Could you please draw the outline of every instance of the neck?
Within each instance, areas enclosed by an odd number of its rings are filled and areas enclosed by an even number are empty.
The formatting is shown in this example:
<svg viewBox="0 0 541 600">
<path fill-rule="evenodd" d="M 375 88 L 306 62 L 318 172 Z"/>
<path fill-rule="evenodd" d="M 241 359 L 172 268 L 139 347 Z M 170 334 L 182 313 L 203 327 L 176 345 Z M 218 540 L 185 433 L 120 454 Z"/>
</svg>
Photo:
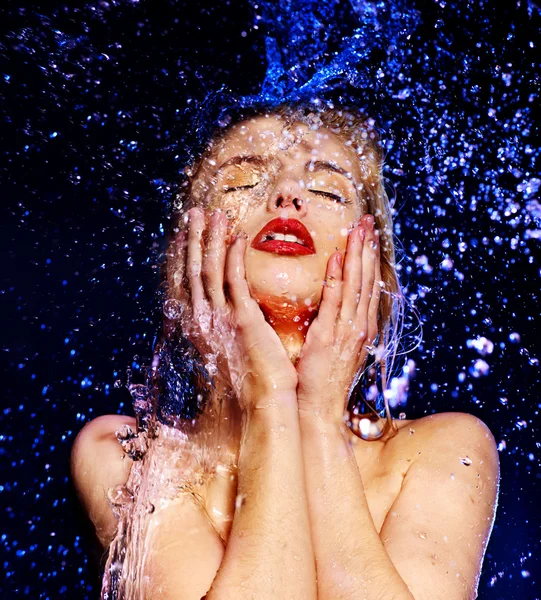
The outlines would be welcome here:
<svg viewBox="0 0 541 600">
<path fill-rule="evenodd" d="M 317 307 L 311 305 L 302 307 L 297 304 L 286 302 L 282 299 L 266 299 L 260 302 L 260 306 L 267 322 L 271 325 L 279 337 L 291 361 L 295 364 L 298 359 L 307 334 L 308 329 L 311 323 L 317 315 Z"/>
</svg>

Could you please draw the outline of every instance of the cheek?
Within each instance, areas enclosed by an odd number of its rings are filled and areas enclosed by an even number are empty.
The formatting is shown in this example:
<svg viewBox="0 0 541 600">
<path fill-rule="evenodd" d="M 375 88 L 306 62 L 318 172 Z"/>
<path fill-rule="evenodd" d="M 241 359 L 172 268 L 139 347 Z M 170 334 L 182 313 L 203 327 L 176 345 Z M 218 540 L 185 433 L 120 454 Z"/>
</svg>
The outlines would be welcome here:
<svg viewBox="0 0 541 600">
<path fill-rule="evenodd" d="M 315 242 L 318 255 L 322 255 L 327 260 L 333 252 L 337 251 L 344 252 L 346 247 L 349 232 L 355 223 L 355 219 L 343 212 L 329 210 L 326 214 L 322 214 L 319 218 L 315 228 L 317 231 L 311 231 Z"/>
<path fill-rule="evenodd" d="M 208 206 L 209 212 L 218 209 L 225 213 L 228 220 L 228 234 L 236 233 L 242 230 L 248 233 L 249 229 L 248 224 L 259 204 L 252 199 L 242 198 L 235 194 L 225 195 L 217 195 L 210 199 Z"/>
</svg>

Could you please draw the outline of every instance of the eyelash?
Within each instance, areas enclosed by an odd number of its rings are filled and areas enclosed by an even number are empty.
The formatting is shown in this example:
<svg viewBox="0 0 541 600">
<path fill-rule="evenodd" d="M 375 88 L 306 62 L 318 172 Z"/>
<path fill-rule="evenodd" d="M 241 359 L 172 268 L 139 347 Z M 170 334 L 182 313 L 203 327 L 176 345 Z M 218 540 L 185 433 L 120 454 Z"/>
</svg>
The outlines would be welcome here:
<svg viewBox="0 0 541 600">
<path fill-rule="evenodd" d="M 345 205 L 351 204 L 351 201 L 343 198 L 335 194 L 328 192 L 317 190 L 308 190 L 309 192 L 327 197 L 342 204 L 347 204 Z M 251 184 L 253 185 L 239 186 L 228 188 L 223 192 L 226 193 L 234 192 L 246 189 L 250 189 L 254 188 L 258 184 Z"/>
<path fill-rule="evenodd" d="M 249 185 L 241 186 L 231 187 L 224 190 L 224 193 L 228 193 L 246 189 L 250 189 L 254 188 L 257 184 L 253 184 Z"/>
<path fill-rule="evenodd" d="M 328 197 L 340 203 L 345 204 L 351 204 L 351 201 L 343 198 L 335 194 L 328 192 L 317 190 L 307 190 L 312 193 Z"/>
</svg>

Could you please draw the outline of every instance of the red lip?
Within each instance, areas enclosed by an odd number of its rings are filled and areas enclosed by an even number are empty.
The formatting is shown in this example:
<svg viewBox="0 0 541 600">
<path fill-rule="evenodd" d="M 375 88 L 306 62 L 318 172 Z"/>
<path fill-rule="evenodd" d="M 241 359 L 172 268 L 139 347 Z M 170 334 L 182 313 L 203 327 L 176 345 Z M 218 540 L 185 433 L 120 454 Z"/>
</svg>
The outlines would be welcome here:
<svg viewBox="0 0 541 600">
<path fill-rule="evenodd" d="M 316 252 L 313 239 L 305 226 L 299 220 L 276 218 L 265 225 L 262 229 L 255 237 L 251 245 L 252 248 L 263 251 L 283 255 L 304 255 L 313 254 Z M 299 243 L 272 239 L 270 235 L 274 233 L 288 235 L 293 235 L 297 238 Z"/>
</svg>

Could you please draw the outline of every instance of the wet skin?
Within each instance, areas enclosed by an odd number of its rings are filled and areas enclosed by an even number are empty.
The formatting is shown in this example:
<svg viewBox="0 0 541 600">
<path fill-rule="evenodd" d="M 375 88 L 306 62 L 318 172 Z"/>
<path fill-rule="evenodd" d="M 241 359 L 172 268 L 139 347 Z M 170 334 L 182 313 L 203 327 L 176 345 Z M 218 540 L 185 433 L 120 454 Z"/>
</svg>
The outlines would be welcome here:
<svg viewBox="0 0 541 600">
<path fill-rule="evenodd" d="M 342 418 L 349 385 L 366 358 L 367 348 L 376 335 L 380 285 L 378 236 L 367 215 L 361 219 L 363 174 L 350 148 L 328 130 L 312 131 L 302 124 L 285 132 L 280 120 L 256 119 L 234 128 L 204 162 L 193 187 L 198 206 L 178 232 L 169 274 L 174 293 L 184 307 L 185 331 L 204 356 L 212 352 L 217 359 L 224 398 L 235 398 L 226 409 L 237 427 L 227 448 L 237 457 L 234 466 L 225 463 L 198 491 L 199 503 L 186 495 L 149 517 L 152 549 L 148 572 L 152 586 L 144 592 L 147 598 L 199 598 L 209 590 L 207 598 L 474 598 L 480 563 L 493 520 L 498 474 L 497 450 L 490 432 L 480 421 L 466 414 L 439 414 L 412 422 L 400 421 L 398 435 L 386 442 L 367 442 L 356 438 L 344 427 Z M 78 490 L 105 546 L 116 525 L 103 496 L 103 488 L 126 481 L 129 472 L 113 434 L 120 418 L 109 416 L 88 425 L 78 437 L 73 454 L 73 473 Z M 315 253 L 288 256 L 251 247 L 264 225 L 276 218 L 301 220 L 314 240 Z M 339 167 L 346 175 L 329 168 L 314 173 L 310 169 L 317 161 Z M 253 160 L 238 163 L 238 157 L 257 157 L 257 170 Z M 473 463 L 467 467 L 460 459 L 466 455 Z M 102 455 L 98 464 L 89 456 Z"/>
<path fill-rule="evenodd" d="M 361 200 L 365 192 L 361 169 L 353 151 L 335 135 L 326 130 L 311 131 L 306 125 L 296 124 L 286 130 L 281 119 L 260 118 L 238 125 L 217 146 L 202 166 L 192 188 L 196 203 L 208 212 L 217 209 L 231 217 L 228 221 L 228 233 L 242 232 L 247 235 L 244 263 L 251 296 L 259 303 L 291 354 L 298 354 L 306 332 L 305 321 L 314 319 L 320 300 L 329 259 L 334 252 L 344 253 L 349 234 L 362 217 Z M 299 220 L 312 237 L 317 252 L 308 255 L 284 256 L 255 249 L 251 247 L 262 228 L 275 218 Z M 213 251 L 220 252 L 216 247 L 218 241 L 213 236 Z M 200 228 L 204 227 L 201 215 L 197 220 Z M 301 316 L 300 321 L 293 321 L 293 316 Z M 210 230 L 217 229 L 214 222 Z"/>
</svg>

